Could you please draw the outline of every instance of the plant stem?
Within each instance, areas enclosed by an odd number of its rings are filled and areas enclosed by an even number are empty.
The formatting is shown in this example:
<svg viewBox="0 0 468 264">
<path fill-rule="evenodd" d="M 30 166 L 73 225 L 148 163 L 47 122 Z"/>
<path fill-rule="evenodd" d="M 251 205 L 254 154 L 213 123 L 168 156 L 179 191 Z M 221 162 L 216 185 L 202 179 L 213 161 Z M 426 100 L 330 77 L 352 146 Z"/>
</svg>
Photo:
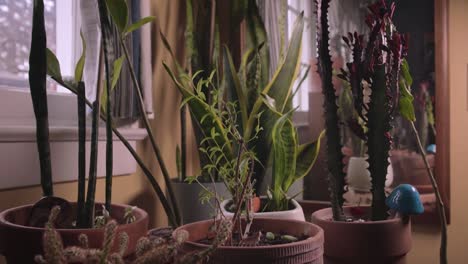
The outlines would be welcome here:
<svg viewBox="0 0 468 264">
<path fill-rule="evenodd" d="M 422 157 L 435 194 L 437 202 L 436 203 L 438 213 L 441 226 L 441 234 L 440 257 L 440 264 L 447 264 L 447 220 L 445 210 L 445 206 L 442 199 L 437 183 L 431 168 L 427 160 L 426 154 L 419 137 L 418 132 L 415 126 L 414 122 L 410 121 L 413 133 L 417 141 L 420 152 Z"/>
<path fill-rule="evenodd" d="M 102 52 L 99 56 L 99 66 L 96 88 L 95 100 L 92 105 L 92 121 L 91 140 L 90 163 L 89 167 L 88 186 L 86 198 L 85 211 L 86 219 L 85 223 L 85 227 L 89 228 L 93 227 L 94 222 L 95 210 L 95 199 L 97 176 L 97 169 L 98 147 L 99 123 L 99 119 L 101 104 L 100 106 L 101 88 L 102 69 L 100 66 L 102 63 Z"/>
<path fill-rule="evenodd" d="M 177 203 L 172 186 L 169 174 L 165 164 L 160 150 L 156 142 L 155 134 L 153 132 L 148 119 L 146 112 L 140 87 L 133 66 L 127 47 L 123 38 L 120 38 L 121 45 L 124 51 L 125 57 L 128 63 L 133 84 L 135 90 L 138 96 L 138 104 L 139 110 L 141 114 L 144 126 L 148 133 L 152 147 L 161 169 L 167 189 L 169 196 L 169 200 L 173 208 L 173 212 L 176 219 L 177 225 L 181 224 L 180 214 Z"/>
<path fill-rule="evenodd" d="M 180 111 L 181 127 L 181 177 L 181 181 L 184 182 L 186 178 L 186 172 L 187 174 L 186 167 L 186 158 L 187 152 L 186 131 L 186 107 L 187 106 L 183 105 Z"/>
<path fill-rule="evenodd" d="M 174 213 L 169 202 L 166 198 L 164 193 L 155 178 L 139 156 L 135 150 L 125 137 L 119 132 L 117 128 L 112 125 L 112 130 L 114 133 L 124 145 L 128 150 L 138 164 L 154 190 L 159 198 L 164 209 L 168 217 L 169 223 L 170 224 L 175 227 L 177 227 L 181 224 L 177 224 L 175 218 Z M 74 93 L 77 94 L 77 91 L 73 87 L 62 81 L 54 78 L 57 83 Z M 89 100 L 85 99 L 87 105 L 92 108 L 93 106 Z M 106 116 L 101 113 L 100 118 L 106 122 Z"/>
<path fill-rule="evenodd" d="M 98 0 L 100 17 L 102 36 L 102 41 L 104 57 L 104 62 L 106 77 L 105 75 L 106 87 L 106 121 L 106 165 L 105 188 L 105 208 L 110 214 L 111 210 L 112 191 L 113 157 L 113 150 L 112 127 L 112 119 L 111 82 L 110 67 L 109 58 L 108 41 L 110 38 L 110 32 L 111 27 L 110 23 L 108 19 L 107 9 L 104 0 Z"/>
<path fill-rule="evenodd" d="M 78 125 L 79 135 L 78 158 L 78 187 L 77 210 L 77 227 L 83 227 L 86 218 L 84 205 L 85 205 L 85 196 L 86 166 L 86 107 L 85 86 L 83 82 L 79 82 L 77 89 L 78 107 Z"/>
<path fill-rule="evenodd" d="M 99 121 L 99 110 L 100 108 L 99 99 L 96 99 L 93 105 L 92 127 L 91 142 L 90 165 L 89 169 L 88 188 L 87 192 L 85 210 L 86 220 L 84 224 L 86 228 L 93 228 L 95 205 L 95 198 L 97 175 L 97 167 L 98 145 Z"/>
<path fill-rule="evenodd" d="M 46 87 L 47 66 L 46 43 L 46 35 L 44 17 L 44 4 L 42 0 L 34 0 L 32 28 L 31 49 L 29 57 L 29 82 L 31 94 L 36 121 L 36 138 L 40 164 L 42 192 L 44 196 L 52 196 L 53 192 L 52 169 L 51 164 L 49 134 L 48 109 Z"/>
</svg>

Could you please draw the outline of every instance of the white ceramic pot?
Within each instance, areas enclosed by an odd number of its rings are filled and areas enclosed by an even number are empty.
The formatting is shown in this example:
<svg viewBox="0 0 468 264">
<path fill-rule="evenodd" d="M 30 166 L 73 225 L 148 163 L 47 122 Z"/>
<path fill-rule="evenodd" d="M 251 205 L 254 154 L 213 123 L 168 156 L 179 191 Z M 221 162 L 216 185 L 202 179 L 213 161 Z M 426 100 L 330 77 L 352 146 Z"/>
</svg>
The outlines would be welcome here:
<svg viewBox="0 0 468 264">
<path fill-rule="evenodd" d="M 351 157 L 348 164 L 347 171 L 347 179 L 348 187 L 356 191 L 365 192 L 369 192 L 371 188 L 371 181 L 370 174 L 368 170 L 369 165 L 365 157 Z M 389 158 L 389 165 L 387 169 L 387 173 L 385 185 L 387 187 L 391 186 L 393 179 L 393 170 L 392 165 Z"/>
<path fill-rule="evenodd" d="M 292 220 L 305 221 L 304 213 L 303 212 L 302 208 L 299 203 L 295 200 L 291 198 L 291 203 L 293 207 L 293 209 L 284 211 L 266 212 L 262 212 L 254 213 L 254 218 L 262 218 L 275 219 Z M 221 203 L 222 212 L 226 217 L 231 218 L 232 218 L 234 214 L 226 210 L 226 207 L 233 201 L 231 199 L 227 200 L 226 200 Z M 263 197 L 262 197 L 261 199 L 267 199 Z"/>
</svg>

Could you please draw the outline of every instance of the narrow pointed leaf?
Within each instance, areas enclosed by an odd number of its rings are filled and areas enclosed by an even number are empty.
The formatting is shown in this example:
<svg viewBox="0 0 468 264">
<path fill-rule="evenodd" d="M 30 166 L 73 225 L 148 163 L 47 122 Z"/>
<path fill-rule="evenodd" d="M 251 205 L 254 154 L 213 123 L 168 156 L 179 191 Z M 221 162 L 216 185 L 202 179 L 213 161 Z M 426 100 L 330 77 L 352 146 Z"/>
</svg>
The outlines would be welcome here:
<svg viewBox="0 0 468 264">
<path fill-rule="evenodd" d="M 62 77 L 60 68 L 60 64 L 55 54 L 51 50 L 47 48 L 47 55 L 46 53 L 47 59 L 47 74 L 53 78 L 55 79 L 62 80 Z"/>
<path fill-rule="evenodd" d="M 322 131 L 316 141 L 304 144 L 299 146 L 297 154 L 297 159 L 295 175 L 295 180 L 301 179 L 309 173 L 315 163 L 319 153 L 321 140 L 325 134 L 325 131 Z"/>
<path fill-rule="evenodd" d="M 154 16 L 147 16 L 149 17 L 145 17 L 139 20 L 125 28 L 124 32 L 124 36 L 125 36 L 134 31 L 138 29 L 144 25 L 148 23 L 150 23 L 154 21 L 156 17 Z"/>
<path fill-rule="evenodd" d="M 84 67 L 86 55 L 86 43 L 84 39 L 83 33 L 80 30 L 80 35 L 82 42 L 82 53 L 75 67 L 75 82 L 77 83 L 81 81 L 82 81 L 82 79 Z"/>
</svg>

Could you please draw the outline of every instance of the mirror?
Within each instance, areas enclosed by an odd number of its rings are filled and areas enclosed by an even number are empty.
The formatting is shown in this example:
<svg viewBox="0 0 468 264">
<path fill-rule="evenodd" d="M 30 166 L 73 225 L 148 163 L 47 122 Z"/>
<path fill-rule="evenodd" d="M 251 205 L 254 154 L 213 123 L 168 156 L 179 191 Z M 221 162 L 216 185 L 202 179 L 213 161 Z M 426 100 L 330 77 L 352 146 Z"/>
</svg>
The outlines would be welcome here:
<svg viewBox="0 0 468 264">
<path fill-rule="evenodd" d="M 446 61 L 447 57 L 446 50 L 446 3 L 441 0 L 414 0 L 412 1 L 396 1 L 397 6 L 395 11 L 394 22 L 400 33 L 408 34 L 408 60 L 413 80 L 412 90 L 416 117 L 416 126 L 441 190 L 446 206 L 449 200 L 449 168 L 448 101 Z M 414 221 L 434 224 L 438 220 L 435 203 L 435 196 L 421 156 L 418 152 L 416 142 L 409 123 L 400 117 L 394 119 L 393 141 L 386 185 L 389 191 L 400 183 L 410 183 L 418 189 L 424 202 L 426 213 Z M 361 34 L 366 34 L 368 29 L 364 21 L 367 10 L 367 5 L 374 1 L 361 0 L 357 1 L 333 1 L 330 8 L 331 52 L 335 69 L 340 70 L 350 59 L 350 54 L 341 37 L 349 32 L 357 31 Z M 304 201 L 304 207 L 313 210 L 328 205 L 317 201 L 329 201 L 326 176 L 325 151 L 323 147 L 320 159 L 311 173 L 304 180 Z M 311 127 L 323 126 L 320 80 L 313 68 L 309 104 L 309 123 Z M 352 180 L 353 171 L 359 166 L 354 162 L 347 170 L 349 187 L 344 199 L 350 204 L 370 204 L 371 195 L 358 187 L 360 183 Z M 349 157 L 365 158 L 365 149 L 360 139 L 347 129 L 342 130 L 344 150 Z M 342 97 L 345 90 L 341 81 L 336 78 L 335 86 Z M 320 127 L 310 129 L 308 137 L 312 137 L 320 131 Z"/>
</svg>

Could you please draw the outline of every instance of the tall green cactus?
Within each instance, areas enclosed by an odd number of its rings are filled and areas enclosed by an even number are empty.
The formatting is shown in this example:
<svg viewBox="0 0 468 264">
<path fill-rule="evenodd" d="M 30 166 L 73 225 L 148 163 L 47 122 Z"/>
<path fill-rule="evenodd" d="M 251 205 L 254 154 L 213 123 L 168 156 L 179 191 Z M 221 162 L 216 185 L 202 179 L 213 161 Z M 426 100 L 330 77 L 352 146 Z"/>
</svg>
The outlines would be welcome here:
<svg viewBox="0 0 468 264">
<path fill-rule="evenodd" d="M 387 208 L 385 204 L 385 182 L 387 173 L 389 153 L 392 139 L 390 134 L 395 105 L 398 106 L 399 92 L 399 79 L 401 66 L 407 49 L 405 38 L 397 32 L 392 20 L 395 4 L 387 5 L 385 1 L 381 0 L 369 6 L 369 13 L 366 18 L 366 22 L 370 29 L 367 45 L 364 45 L 364 36 L 350 33 L 342 38 L 352 52 L 352 62 L 346 64 L 347 70 L 342 69 L 338 77 L 349 83 L 352 90 L 354 110 L 357 114 L 357 120 L 347 120 L 350 130 L 365 141 L 368 155 L 369 169 L 372 181 L 372 220 L 382 220 L 387 218 Z M 345 186 L 342 159 L 341 142 L 335 92 L 332 81 L 332 64 L 329 47 L 328 11 L 330 0 L 316 1 L 318 14 L 319 72 L 322 78 L 322 87 L 325 98 L 324 108 L 327 133 L 327 147 L 329 178 L 333 212 L 335 220 L 342 220 L 342 212 L 344 185 Z M 371 93 L 368 103 L 365 99 L 365 89 L 370 89 Z M 362 128 L 359 124 L 364 124 Z"/>
<path fill-rule="evenodd" d="M 338 113 L 337 98 L 332 80 L 333 73 L 332 64 L 329 47 L 329 34 L 328 11 L 330 0 L 324 0 L 320 2 L 316 1 L 316 8 L 318 16 L 317 30 L 318 48 L 318 67 L 322 82 L 322 90 L 325 99 L 323 104 L 325 116 L 327 156 L 327 166 L 329 174 L 329 188 L 332 206 L 334 220 L 343 220 L 343 212 L 342 207 L 344 202 L 343 198 L 345 181 L 344 167 L 342 162 L 343 158 L 340 134 L 339 119 Z"/>
</svg>

